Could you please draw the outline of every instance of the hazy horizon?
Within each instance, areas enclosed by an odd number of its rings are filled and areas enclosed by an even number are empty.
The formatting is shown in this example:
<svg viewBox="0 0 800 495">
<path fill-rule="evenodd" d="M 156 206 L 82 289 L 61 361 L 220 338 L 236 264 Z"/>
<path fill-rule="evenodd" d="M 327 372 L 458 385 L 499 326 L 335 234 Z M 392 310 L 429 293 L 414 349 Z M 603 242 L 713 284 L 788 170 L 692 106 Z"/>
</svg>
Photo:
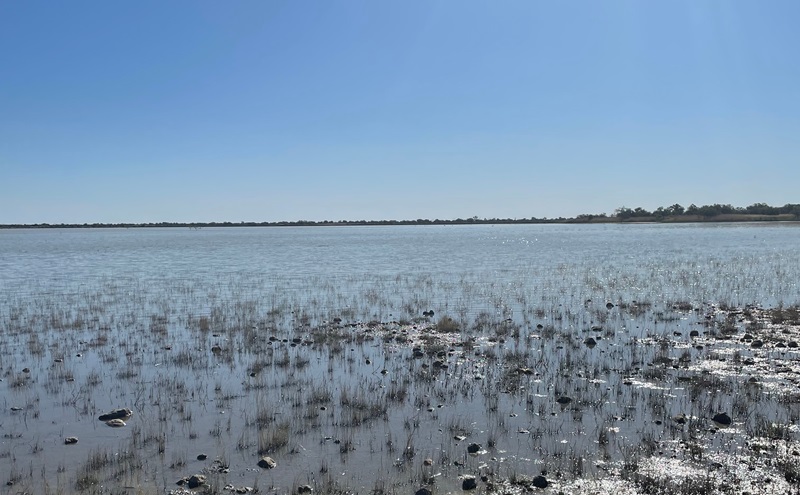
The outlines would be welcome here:
<svg viewBox="0 0 800 495">
<path fill-rule="evenodd" d="M 798 61 L 800 3 L 785 0 L 766 3 L 589 1 L 563 3 L 516 1 L 491 3 L 445 1 L 401 2 L 233 2 L 192 1 L 119 3 L 26 1 L 0 3 L 0 224 L 290 221 L 562 217 L 613 212 L 617 208 L 720 203 L 743 207 L 761 201 L 773 206 L 796 203 L 800 174 L 800 65 Z"/>
<path fill-rule="evenodd" d="M 292 220 L 207 221 L 202 220 L 174 221 L 151 220 L 140 222 L 66 222 L 54 223 L 44 222 L 31 224 L 11 223 L 0 223 L 0 227 L 7 226 L 89 226 L 142 225 L 146 226 L 166 224 L 167 226 L 188 224 L 205 225 L 224 225 L 301 224 L 306 223 L 319 225 L 332 224 L 360 224 L 382 225 L 384 221 L 388 224 L 432 224 L 469 223 L 473 221 L 482 224 L 500 222 L 525 223 L 529 222 L 540 223 L 579 220 L 582 216 L 615 218 L 618 214 L 624 219 L 629 217 L 617 210 L 609 214 L 602 212 L 589 212 L 569 217 L 561 215 L 552 217 L 493 217 L 463 216 L 448 218 L 429 217 L 368 219 L 364 218 L 347 218 L 315 220 L 304 219 Z M 716 216 L 728 217 L 725 221 L 733 221 L 730 216 L 743 216 L 739 221 L 749 221 L 745 217 L 769 215 L 796 214 L 791 212 L 771 212 L 745 211 L 727 212 L 723 210 L 716 213 L 681 211 L 676 213 L 671 210 L 673 205 L 660 205 L 663 211 L 647 211 L 634 215 L 643 218 L 657 218 L 681 216 L 685 215 L 689 217 L 702 216 L 713 222 Z M 676 205 L 686 208 L 694 206 L 700 209 L 710 206 L 731 206 L 738 210 L 746 210 L 750 206 L 709 204 Z M 788 205 L 765 205 L 770 208 L 779 209 Z M 633 214 L 633 209 L 625 207 L 629 214 Z M 760 206 L 766 203 L 760 202 L 752 206 Z M 791 206 L 798 205 L 794 202 Z M 792 211 L 797 211 L 796 206 Z"/>
</svg>

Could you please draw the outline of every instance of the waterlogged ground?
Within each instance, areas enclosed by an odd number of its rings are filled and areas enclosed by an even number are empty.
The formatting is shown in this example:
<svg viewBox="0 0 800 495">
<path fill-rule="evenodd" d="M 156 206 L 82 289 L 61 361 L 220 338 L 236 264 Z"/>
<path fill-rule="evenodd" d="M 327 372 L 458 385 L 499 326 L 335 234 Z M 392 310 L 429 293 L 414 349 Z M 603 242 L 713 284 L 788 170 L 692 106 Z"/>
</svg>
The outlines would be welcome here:
<svg viewBox="0 0 800 495">
<path fill-rule="evenodd" d="M 328 493 L 467 493 L 620 494 L 800 493 L 800 391 L 798 387 L 800 326 L 800 232 L 795 224 L 759 226 L 476 226 L 467 228 L 149 229 L 2 231 L 0 248 L 0 494 L 47 494 Z M 132 410 L 123 427 L 110 427 L 98 417 L 120 407 Z"/>
<path fill-rule="evenodd" d="M 76 304 L 34 304 L 12 311 L 3 319 L 0 469 L 4 493 L 295 493 L 310 488 L 316 493 L 412 493 L 424 487 L 435 493 L 460 493 L 474 481 L 476 493 L 792 493 L 800 491 L 800 388 L 800 315 L 796 309 L 733 308 L 684 302 L 584 301 L 579 310 L 558 306 L 531 308 L 529 324 L 483 312 L 468 321 L 422 307 L 414 318 L 380 321 L 348 318 L 348 311 L 315 324 L 308 314 L 245 302 L 224 302 L 203 316 L 172 312 L 168 304 L 145 318 L 120 310 L 118 301 L 102 300 L 110 290 Z M 123 406 L 134 412 L 125 427 L 111 428 L 97 416 Z M 258 467 L 264 455 L 274 460 L 274 468 Z M 720 412 L 730 417 L 730 425 L 713 421 Z M 77 437 L 78 443 L 65 444 L 65 437 Z"/>
</svg>

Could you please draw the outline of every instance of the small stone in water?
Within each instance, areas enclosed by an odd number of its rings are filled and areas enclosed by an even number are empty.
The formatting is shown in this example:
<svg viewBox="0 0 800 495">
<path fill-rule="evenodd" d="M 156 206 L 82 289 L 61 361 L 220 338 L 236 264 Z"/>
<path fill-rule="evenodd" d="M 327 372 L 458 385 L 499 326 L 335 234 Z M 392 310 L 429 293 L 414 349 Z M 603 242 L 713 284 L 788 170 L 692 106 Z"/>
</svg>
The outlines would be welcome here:
<svg viewBox="0 0 800 495">
<path fill-rule="evenodd" d="M 548 480 L 543 476 L 539 475 L 541 476 L 536 476 L 532 481 L 532 485 L 535 487 L 543 489 L 546 488 L 549 484 Z"/>
<path fill-rule="evenodd" d="M 714 422 L 724 426 L 728 426 L 732 424 L 732 420 L 728 414 L 724 413 L 721 413 L 717 414 L 712 418 Z"/>
<path fill-rule="evenodd" d="M 263 457 L 258 461 L 258 466 L 265 469 L 271 469 L 275 468 L 277 464 L 275 460 L 270 457 Z"/>
<path fill-rule="evenodd" d="M 477 486 L 476 478 L 473 476 L 465 476 L 462 482 L 462 489 L 465 490 L 472 490 L 476 488 Z"/>
</svg>

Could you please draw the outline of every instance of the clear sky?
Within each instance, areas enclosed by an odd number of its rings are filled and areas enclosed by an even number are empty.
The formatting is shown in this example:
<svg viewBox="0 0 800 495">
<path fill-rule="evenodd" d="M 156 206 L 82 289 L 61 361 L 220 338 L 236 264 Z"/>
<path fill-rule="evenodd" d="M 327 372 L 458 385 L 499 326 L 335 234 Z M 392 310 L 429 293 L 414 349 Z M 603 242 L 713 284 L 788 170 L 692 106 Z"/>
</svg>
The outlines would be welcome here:
<svg viewBox="0 0 800 495">
<path fill-rule="evenodd" d="M 553 217 L 612 211 L 616 208 L 720 203 L 743 207 L 759 201 L 777 206 L 800 201 L 800 1 L 664 0 L 509 1 L 435 0 L 70 1 L 0 0 L 0 223 L 319 220 Z"/>
</svg>

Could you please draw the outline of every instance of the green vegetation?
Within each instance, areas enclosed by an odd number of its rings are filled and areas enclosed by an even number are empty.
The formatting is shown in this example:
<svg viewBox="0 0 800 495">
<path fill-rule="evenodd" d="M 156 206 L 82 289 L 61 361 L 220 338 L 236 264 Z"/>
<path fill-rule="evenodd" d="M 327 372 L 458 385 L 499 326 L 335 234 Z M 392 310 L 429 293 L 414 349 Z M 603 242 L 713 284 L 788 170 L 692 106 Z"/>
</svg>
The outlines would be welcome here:
<svg viewBox="0 0 800 495">
<path fill-rule="evenodd" d="M 660 221 L 671 219 L 675 220 L 684 219 L 696 220 L 709 219 L 720 221 L 738 221 L 780 219 L 796 220 L 800 214 L 800 204 L 787 204 L 781 207 L 775 207 L 762 203 L 756 203 L 746 207 L 734 207 L 729 204 L 718 204 L 699 206 L 692 204 L 685 208 L 679 204 L 675 204 L 666 208 L 660 207 L 651 212 L 639 207 L 633 209 L 625 207 L 621 207 L 616 210 L 614 217 L 623 221 L 638 218 L 645 218 Z"/>
<path fill-rule="evenodd" d="M 364 220 L 312 221 L 308 220 L 267 222 L 155 222 L 139 223 L 27 224 L 0 224 L 0 229 L 19 228 L 127 228 L 158 227 L 186 227 L 196 229 L 204 227 L 272 227 L 295 226 L 344 226 L 359 225 L 366 226 L 389 225 L 442 225 L 487 224 L 606 223 L 637 222 L 725 222 L 795 221 L 800 220 L 800 204 L 788 204 L 778 207 L 770 206 L 765 203 L 755 203 L 746 207 L 737 207 L 727 204 L 718 204 L 698 206 L 692 204 L 687 207 L 677 204 L 667 207 L 659 207 L 651 212 L 641 207 L 631 208 L 623 206 L 616 209 L 611 216 L 605 213 L 593 214 L 581 214 L 575 217 L 541 218 L 482 218 L 477 217 L 449 219 L 383 220 Z"/>
</svg>

